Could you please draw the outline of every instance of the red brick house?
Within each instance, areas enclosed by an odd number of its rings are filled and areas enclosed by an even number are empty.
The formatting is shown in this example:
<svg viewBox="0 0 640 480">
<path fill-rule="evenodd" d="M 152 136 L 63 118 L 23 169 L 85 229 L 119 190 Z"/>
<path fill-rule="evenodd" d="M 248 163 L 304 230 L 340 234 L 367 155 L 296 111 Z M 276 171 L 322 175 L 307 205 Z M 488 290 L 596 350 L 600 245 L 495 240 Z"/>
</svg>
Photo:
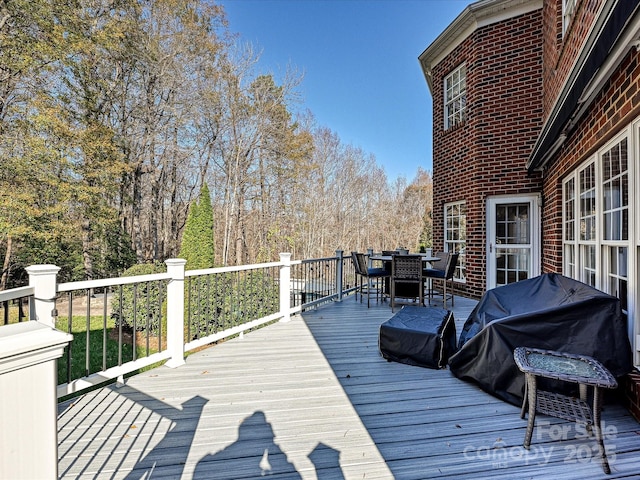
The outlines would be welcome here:
<svg viewBox="0 0 640 480">
<path fill-rule="evenodd" d="M 448 250 L 464 249 L 464 263 L 457 286 L 478 297 L 487 289 L 547 272 L 559 272 L 619 297 L 629 318 L 629 333 L 639 365 L 640 300 L 640 116 L 640 0 L 482 0 L 469 5 L 419 57 L 433 100 L 434 248 Z"/>
<path fill-rule="evenodd" d="M 462 260 L 457 282 L 473 296 L 480 296 L 488 286 L 500 285 L 539 274 L 539 233 L 533 225 L 524 225 L 539 218 L 542 177 L 537 173 L 530 175 L 525 165 L 543 123 L 542 78 L 542 1 L 493 1 L 477 2 L 471 5 L 425 50 L 420 59 L 433 99 L 433 177 L 434 181 L 433 218 L 434 249 L 462 250 Z M 489 225 L 487 207 L 492 209 L 492 219 Z M 507 235 L 508 231 L 517 231 L 517 238 Z M 487 269 L 489 255 L 493 266 Z"/>
</svg>

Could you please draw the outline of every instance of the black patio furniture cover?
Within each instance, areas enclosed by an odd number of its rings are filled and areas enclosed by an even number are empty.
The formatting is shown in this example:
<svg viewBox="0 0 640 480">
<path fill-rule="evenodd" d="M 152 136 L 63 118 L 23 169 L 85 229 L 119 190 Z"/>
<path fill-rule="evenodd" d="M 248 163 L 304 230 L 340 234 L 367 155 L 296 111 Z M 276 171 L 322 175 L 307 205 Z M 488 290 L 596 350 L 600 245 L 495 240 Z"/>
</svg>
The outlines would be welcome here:
<svg viewBox="0 0 640 480">
<path fill-rule="evenodd" d="M 469 316 L 465 323 L 458 342 L 458 351 L 449 358 L 449 366 L 453 374 L 458 378 L 475 382 L 485 391 L 515 405 L 521 405 L 524 392 L 524 376 L 518 369 L 513 358 L 514 349 L 521 346 L 545 349 L 590 356 L 598 360 L 617 378 L 632 370 L 632 352 L 627 332 L 626 317 L 622 312 L 619 299 L 580 282 L 558 274 L 550 273 L 487 291 Z M 539 387 L 566 393 L 571 386 L 559 381 L 548 381 Z"/>
<path fill-rule="evenodd" d="M 454 316 L 452 312 L 445 309 L 414 306 L 404 306 L 401 310 L 380 326 L 379 335 L 379 350 L 383 358 L 388 360 L 415 366 L 438 369 L 446 367 L 450 356 L 456 349 L 456 333 Z"/>
</svg>

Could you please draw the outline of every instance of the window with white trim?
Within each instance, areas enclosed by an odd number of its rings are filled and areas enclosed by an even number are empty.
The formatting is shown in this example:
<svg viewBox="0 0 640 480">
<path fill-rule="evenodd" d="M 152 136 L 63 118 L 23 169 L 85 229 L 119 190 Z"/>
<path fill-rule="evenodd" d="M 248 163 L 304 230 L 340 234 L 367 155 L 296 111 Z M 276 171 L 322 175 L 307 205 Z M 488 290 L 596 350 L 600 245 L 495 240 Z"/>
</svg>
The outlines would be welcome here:
<svg viewBox="0 0 640 480">
<path fill-rule="evenodd" d="M 579 232 L 578 239 L 580 256 L 579 269 L 579 279 L 583 282 L 595 287 L 596 283 L 595 260 L 596 208 L 596 195 L 595 162 L 592 162 L 580 170 L 578 176 L 579 196 L 578 215 L 579 223 L 578 221 Z"/>
<path fill-rule="evenodd" d="M 575 256 L 576 246 L 576 190 L 575 185 L 576 181 L 574 177 L 570 177 L 564 184 L 563 191 L 563 257 L 564 271 L 566 276 L 574 277 L 576 272 L 576 260 Z"/>
<path fill-rule="evenodd" d="M 627 138 L 620 138 L 602 149 L 591 159 L 566 178 L 563 184 L 563 270 L 565 275 L 570 276 L 620 298 L 623 309 L 627 310 L 627 291 L 629 239 L 630 224 L 629 213 L 629 175 L 628 142 Z"/>
<path fill-rule="evenodd" d="M 457 68 L 446 77 L 444 81 L 445 102 L 444 103 L 444 130 L 448 129 L 464 122 L 466 118 L 466 66 L 463 64 Z"/>
<path fill-rule="evenodd" d="M 562 33 L 563 38 L 572 20 L 575 13 L 577 0 L 563 0 L 562 5 Z"/>
<path fill-rule="evenodd" d="M 629 185 L 627 139 L 625 138 L 601 154 L 602 196 L 603 239 L 602 254 L 603 272 L 606 284 L 603 289 L 609 293 L 620 298 L 622 308 L 626 310 L 627 306 L 627 274 L 629 230 Z"/>
<path fill-rule="evenodd" d="M 445 227 L 444 230 L 444 248 L 446 252 L 455 253 L 459 254 L 457 267 L 455 272 L 454 279 L 458 281 L 464 281 L 466 278 L 465 258 L 466 240 L 466 203 L 463 201 L 445 205 L 444 212 Z"/>
</svg>

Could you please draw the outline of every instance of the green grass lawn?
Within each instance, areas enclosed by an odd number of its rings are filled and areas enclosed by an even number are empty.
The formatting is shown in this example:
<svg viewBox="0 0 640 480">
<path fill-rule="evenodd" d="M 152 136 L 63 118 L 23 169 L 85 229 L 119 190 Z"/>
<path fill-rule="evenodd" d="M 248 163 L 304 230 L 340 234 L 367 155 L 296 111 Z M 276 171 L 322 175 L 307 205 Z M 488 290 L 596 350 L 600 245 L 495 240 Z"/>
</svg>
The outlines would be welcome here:
<svg viewBox="0 0 640 480">
<path fill-rule="evenodd" d="M 56 329 L 73 334 L 73 341 L 65 349 L 65 353 L 58 361 L 58 384 L 62 384 L 133 360 L 133 336 L 124 332 L 122 336 L 122 347 L 120 352 L 118 340 L 119 332 L 113 319 L 108 318 L 105 326 L 103 316 L 94 316 L 90 317 L 88 326 L 86 316 L 73 316 L 70 325 L 68 318 L 60 318 L 56 323 Z M 150 339 L 148 351 L 146 338 L 139 334 L 136 349 L 136 359 L 158 352 L 157 339 Z M 152 366 L 143 370 L 153 368 Z M 132 375 L 140 371 L 131 373 Z M 89 361 L 87 366 L 87 357 Z"/>
</svg>

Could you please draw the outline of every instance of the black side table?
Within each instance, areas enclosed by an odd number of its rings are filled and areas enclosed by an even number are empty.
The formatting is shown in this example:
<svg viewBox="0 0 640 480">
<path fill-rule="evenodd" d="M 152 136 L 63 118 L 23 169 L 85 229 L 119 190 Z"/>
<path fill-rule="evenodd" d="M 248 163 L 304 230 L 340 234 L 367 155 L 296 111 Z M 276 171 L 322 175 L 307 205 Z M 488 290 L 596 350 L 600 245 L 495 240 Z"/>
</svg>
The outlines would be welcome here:
<svg viewBox="0 0 640 480">
<path fill-rule="evenodd" d="M 514 350 L 514 359 L 518 367 L 525 375 L 526 380 L 524 397 L 520 417 L 524 418 L 527 403 L 529 416 L 524 443 L 524 447 L 528 449 L 530 445 L 534 426 L 536 412 L 575 422 L 583 423 L 589 427 L 593 427 L 604 472 L 610 474 L 610 469 L 606 456 L 601 429 L 600 417 L 602 398 L 602 388 L 617 388 L 617 382 L 610 372 L 598 361 L 590 357 L 534 348 L 519 347 Z M 580 399 L 537 389 L 537 377 L 550 378 L 579 384 Z M 587 402 L 587 390 L 589 386 L 594 388 L 592 410 Z"/>
</svg>

